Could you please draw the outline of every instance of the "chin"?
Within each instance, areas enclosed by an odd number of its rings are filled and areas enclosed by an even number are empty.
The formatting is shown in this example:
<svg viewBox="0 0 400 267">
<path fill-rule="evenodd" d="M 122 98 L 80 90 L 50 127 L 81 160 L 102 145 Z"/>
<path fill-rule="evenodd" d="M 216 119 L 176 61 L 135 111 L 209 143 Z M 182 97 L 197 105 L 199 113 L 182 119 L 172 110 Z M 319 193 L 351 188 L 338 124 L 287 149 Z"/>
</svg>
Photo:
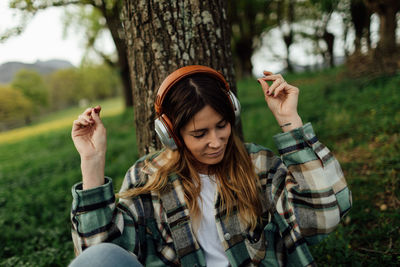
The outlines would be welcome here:
<svg viewBox="0 0 400 267">
<path fill-rule="evenodd" d="M 223 160 L 224 156 L 224 154 L 220 155 L 219 157 L 213 158 L 208 158 L 204 159 L 205 160 L 201 162 L 204 164 L 209 165 L 215 165 L 219 163 Z"/>
</svg>

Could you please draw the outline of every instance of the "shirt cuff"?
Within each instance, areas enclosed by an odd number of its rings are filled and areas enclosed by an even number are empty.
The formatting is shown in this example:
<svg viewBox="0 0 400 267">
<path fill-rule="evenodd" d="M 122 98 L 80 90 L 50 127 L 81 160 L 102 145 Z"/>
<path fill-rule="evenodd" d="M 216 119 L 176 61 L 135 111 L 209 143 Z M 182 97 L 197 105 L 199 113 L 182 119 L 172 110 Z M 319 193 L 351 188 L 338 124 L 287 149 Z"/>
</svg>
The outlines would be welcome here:
<svg viewBox="0 0 400 267">
<path fill-rule="evenodd" d="M 318 159 L 317 155 L 313 149 L 313 145 L 318 141 L 313 129 L 311 123 L 307 123 L 301 127 L 291 130 L 293 131 L 278 134 L 274 136 L 274 140 L 278 149 L 279 153 L 283 158 L 284 162 L 287 166 L 294 164 L 299 164 Z"/>
<path fill-rule="evenodd" d="M 82 189 L 82 182 L 75 184 L 72 188 L 73 203 L 72 204 L 72 211 L 76 213 L 79 212 L 87 212 L 108 206 L 110 204 L 115 202 L 115 197 L 112 183 L 112 179 L 108 177 L 105 177 L 105 182 L 103 185 L 93 188 L 85 190 Z"/>
</svg>

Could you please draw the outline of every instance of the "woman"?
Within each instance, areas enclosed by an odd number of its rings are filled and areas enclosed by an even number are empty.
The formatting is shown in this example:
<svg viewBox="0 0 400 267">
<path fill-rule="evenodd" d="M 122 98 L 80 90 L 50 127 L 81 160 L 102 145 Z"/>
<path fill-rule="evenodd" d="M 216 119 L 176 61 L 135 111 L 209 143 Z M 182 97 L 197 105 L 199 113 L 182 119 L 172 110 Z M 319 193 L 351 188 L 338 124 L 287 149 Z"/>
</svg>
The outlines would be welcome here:
<svg viewBox="0 0 400 267">
<path fill-rule="evenodd" d="M 262 266 L 291 264 L 301 266 L 315 263 L 306 245 L 317 242 L 334 229 L 341 218 L 351 208 L 351 195 L 338 163 L 329 150 L 317 140 L 310 123 L 303 125 L 297 110 L 299 89 L 286 83 L 282 76 L 266 72 L 258 81 L 261 85 L 269 108 L 284 132 L 274 137 L 281 156 L 277 158 L 270 150 L 255 144 L 244 144 L 238 137 L 235 126 L 240 114 L 240 105 L 224 78 L 219 72 L 207 67 L 195 65 L 179 69 L 167 77 L 159 89 L 155 105 L 157 114 L 156 131 L 165 146 L 162 150 L 139 159 L 128 171 L 119 194 L 120 200 L 116 205 L 111 180 L 104 177 L 106 142 L 105 129 L 99 117 L 100 107 L 87 109 L 73 124 L 72 138 L 80 155 L 83 181 L 72 188 L 74 200 L 72 208 L 73 237 L 76 253 L 80 254 L 86 247 L 91 247 L 74 260 L 75 266 L 91 263 L 97 258 L 103 265 L 107 259 L 110 265 L 126 264 L 132 266 L 138 263 L 135 257 L 146 266 L 180 265 L 185 266 Z"/>
</svg>

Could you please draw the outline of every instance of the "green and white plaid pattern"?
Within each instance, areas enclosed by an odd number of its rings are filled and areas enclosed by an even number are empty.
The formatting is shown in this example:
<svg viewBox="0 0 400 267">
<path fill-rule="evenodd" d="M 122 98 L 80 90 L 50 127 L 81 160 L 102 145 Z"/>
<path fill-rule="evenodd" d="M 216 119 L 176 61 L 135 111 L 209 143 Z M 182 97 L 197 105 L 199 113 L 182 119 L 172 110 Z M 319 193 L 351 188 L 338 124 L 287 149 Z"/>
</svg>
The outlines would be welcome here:
<svg viewBox="0 0 400 267">
<path fill-rule="evenodd" d="M 330 151 L 315 136 L 312 127 L 309 123 L 288 133 L 282 133 L 274 137 L 281 156 L 276 158 L 270 150 L 256 144 L 245 144 L 252 160 L 261 185 L 260 197 L 263 201 L 263 213 L 255 230 L 251 232 L 239 221 L 236 208 L 228 218 L 225 210 L 219 207 L 219 195 L 215 201 L 215 214 L 218 234 L 231 266 L 280 266 L 284 265 L 305 266 L 315 264 L 307 246 L 319 241 L 334 229 L 351 207 L 351 193 L 348 188 L 339 164 Z M 82 190 L 81 184 L 75 185 L 72 190 L 74 199 L 72 207 L 72 233 L 76 254 L 81 253 L 83 249 L 101 242 L 113 242 L 134 253 L 145 266 L 205 266 L 205 256 L 195 236 L 186 203 L 180 177 L 171 173 L 166 189 L 159 194 L 155 192 L 129 199 L 121 199 L 116 205 L 111 179 L 107 178 L 103 186 L 88 190 Z M 127 172 L 121 191 L 143 185 L 166 159 L 163 153 L 140 158 Z M 143 162 L 146 158 L 154 163 L 152 167 L 145 166 Z"/>
</svg>

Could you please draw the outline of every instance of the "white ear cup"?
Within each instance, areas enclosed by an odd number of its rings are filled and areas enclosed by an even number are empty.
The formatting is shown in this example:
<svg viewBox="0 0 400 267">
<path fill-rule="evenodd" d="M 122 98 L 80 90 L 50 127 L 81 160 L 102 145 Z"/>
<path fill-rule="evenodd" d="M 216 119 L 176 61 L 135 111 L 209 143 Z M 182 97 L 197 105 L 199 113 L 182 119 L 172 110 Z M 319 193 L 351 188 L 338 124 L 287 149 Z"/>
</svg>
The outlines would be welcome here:
<svg viewBox="0 0 400 267">
<path fill-rule="evenodd" d="M 241 106 L 239 101 L 233 92 L 229 90 L 227 93 L 230 99 L 233 106 L 235 117 L 235 123 L 238 124 L 240 120 L 240 118 Z"/>
<path fill-rule="evenodd" d="M 177 149 L 177 146 L 173 137 L 172 133 L 170 133 L 169 129 L 165 123 L 161 118 L 157 118 L 155 121 L 155 130 L 160 140 L 166 147 L 171 149 L 173 150 Z"/>
</svg>

